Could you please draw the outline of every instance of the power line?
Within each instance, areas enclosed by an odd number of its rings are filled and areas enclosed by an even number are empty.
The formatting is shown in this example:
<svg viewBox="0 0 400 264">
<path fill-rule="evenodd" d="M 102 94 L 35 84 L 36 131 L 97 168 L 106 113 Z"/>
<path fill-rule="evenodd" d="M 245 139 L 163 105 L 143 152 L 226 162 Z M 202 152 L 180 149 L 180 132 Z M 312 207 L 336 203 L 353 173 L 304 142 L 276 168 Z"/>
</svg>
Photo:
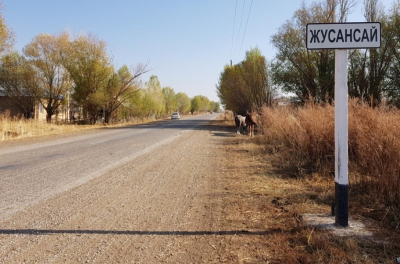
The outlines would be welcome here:
<svg viewBox="0 0 400 264">
<path fill-rule="evenodd" d="M 244 32 L 241 44 L 238 55 L 239 58 L 239 56 L 242 46 L 245 36 L 248 22 L 249 20 L 250 13 L 252 8 L 253 0 L 252 0 L 249 11 L 248 16 L 246 23 Z"/>
<path fill-rule="evenodd" d="M 234 21 L 233 28 L 232 40 L 231 47 L 231 51 L 230 58 L 232 62 L 232 56 L 233 44 L 234 40 L 235 26 L 236 16 L 237 4 L 237 0 L 236 0 L 235 11 Z"/>
<path fill-rule="evenodd" d="M 243 4 L 241 17 L 239 29 L 237 40 L 235 49 L 235 53 L 236 53 L 239 39 L 241 26 L 243 14 L 245 4 L 245 0 L 243 0 Z"/>
</svg>

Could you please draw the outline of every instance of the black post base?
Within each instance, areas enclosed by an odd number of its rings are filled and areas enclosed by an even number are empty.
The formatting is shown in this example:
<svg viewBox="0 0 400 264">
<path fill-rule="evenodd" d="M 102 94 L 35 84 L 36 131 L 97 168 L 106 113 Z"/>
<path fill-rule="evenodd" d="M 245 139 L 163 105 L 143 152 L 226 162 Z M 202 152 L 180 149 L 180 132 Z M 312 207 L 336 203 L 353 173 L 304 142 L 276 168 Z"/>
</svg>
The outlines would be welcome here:
<svg viewBox="0 0 400 264">
<path fill-rule="evenodd" d="M 348 225 L 348 185 L 342 185 L 336 182 L 335 183 L 335 224 L 343 227 L 347 227 Z"/>
</svg>

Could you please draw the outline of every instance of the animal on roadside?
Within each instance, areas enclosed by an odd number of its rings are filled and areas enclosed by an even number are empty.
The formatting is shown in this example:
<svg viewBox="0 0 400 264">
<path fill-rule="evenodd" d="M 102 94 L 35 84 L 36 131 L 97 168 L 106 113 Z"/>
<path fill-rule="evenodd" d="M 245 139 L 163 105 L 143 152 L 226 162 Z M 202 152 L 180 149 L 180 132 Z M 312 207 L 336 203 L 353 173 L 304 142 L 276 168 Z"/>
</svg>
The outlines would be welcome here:
<svg viewBox="0 0 400 264">
<path fill-rule="evenodd" d="M 248 113 L 245 118 L 245 122 L 248 128 L 250 137 L 253 137 L 254 135 L 254 129 L 257 124 L 257 116 L 255 112 L 250 112 L 252 113 Z"/>
<path fill-rule="evenodd" d="M 241 129 L 244 133 L 245 126 L 246 128 L 246 123 L 245 121 L 246 117 L 241 115 L 236 115 L 235 117 L 235 121 L 237 133 L 239 136 L 241 133 Z"/>
</svg>

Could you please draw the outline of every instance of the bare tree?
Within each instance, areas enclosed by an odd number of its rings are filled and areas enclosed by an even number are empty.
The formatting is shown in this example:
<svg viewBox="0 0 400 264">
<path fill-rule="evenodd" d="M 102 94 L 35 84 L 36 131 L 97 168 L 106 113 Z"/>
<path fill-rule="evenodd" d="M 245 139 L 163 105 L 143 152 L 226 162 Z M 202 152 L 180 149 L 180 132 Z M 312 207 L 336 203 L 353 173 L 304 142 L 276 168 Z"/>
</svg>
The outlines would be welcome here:
<svg viewBox="0 0 400 264">
<path fill-rule="evenodd" d="M 388 16 L 384 13 L 382 4 L 377 0 L 364 0 L 364 15 L 367 22 L 381 22 L 382 30 L 382 43 L 380 48 L 365 50 L 361 58 L 362 63 L 360 65 L 361 67 L 358 71 L 359 79 L 365 78 L 365 80 L 360 80 L 359 84 L 359 89 L 361 92 L 360 96 L 364 99 L 373 104 L 377 104 L 381 101 L 385 87 L 385 78 L 392 61 L 395 49 L 394 48 L 396 44 L 394 34 L 396 29 Z"/>
<path fill-rule="evenodd" d="M 338 21 L 339 23 L 343 23 L 347 21 L 348 14 L 349 15 L 352 11 L 353 9 L 356 5 L 356 1 L 354 0 L 339 0 L 339 12 Z"/>
</svg>

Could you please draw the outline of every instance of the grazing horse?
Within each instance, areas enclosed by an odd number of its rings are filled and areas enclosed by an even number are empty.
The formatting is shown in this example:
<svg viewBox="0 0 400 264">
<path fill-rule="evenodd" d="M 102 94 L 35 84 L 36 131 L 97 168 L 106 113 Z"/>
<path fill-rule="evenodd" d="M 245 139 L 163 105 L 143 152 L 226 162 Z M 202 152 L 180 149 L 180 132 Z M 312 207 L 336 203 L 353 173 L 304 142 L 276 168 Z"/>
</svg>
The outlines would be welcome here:
<svg viewBox="0 0 400 264">
<path fill-rule="evenodd" d="M 235 122 L 236 126 L 237 134 L 240 135 L 240 130 L 242 129 L 243 131 L 246 126 L 245 118 L 246 120 L 246 117 L 245 116 L 237 115 L 235 117 Z"/>
<path fill-rule="evenodd" d="M 250 113 L 248 113 L 245 118 L 245 122 L 248 127 L 250 137 L 254 136 L 254 128 L 257 124 L 256 115 L 256 113 L 252 112 Z"/>
</svg>

